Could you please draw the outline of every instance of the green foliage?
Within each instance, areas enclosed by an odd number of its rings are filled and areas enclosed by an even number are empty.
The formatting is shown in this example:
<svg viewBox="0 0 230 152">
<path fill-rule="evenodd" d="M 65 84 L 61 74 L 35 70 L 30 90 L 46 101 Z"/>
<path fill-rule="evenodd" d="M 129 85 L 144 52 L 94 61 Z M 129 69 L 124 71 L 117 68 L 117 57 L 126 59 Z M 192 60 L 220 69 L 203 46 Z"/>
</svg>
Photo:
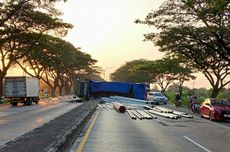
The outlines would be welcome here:
<svg viewBox="0 0 230 152">
<path fill-rule="evenodd" d="M 111 79 L 114 81 L 128 82 L 133 83 L 150 82 L 151 80 L 151 79 L 148 72 L 145 70 L 141 70 L 141 68 L 147 66 L 145 65 L 149 64 L 149 61 L 141 59 L 142 60 L 135 60 L 128 62 L 127 63 L 123 65 L 113 73 L 111 75 Z"/>
<path fill-rule="evenodd" d="M 59 18 L 60 12 L 53 7 L 56 0 L 28 0 L 24 1 L 20 0 L 12 1 L 14 0 L 3 0 L 0 4 L 0 54 L 1 58 L 0 77 L 0 88 L 2 88 L 2 82 L 4 77 L 7 73 L 8 69 L 22 58 L 29 52 L 31 51 L 43 34 L 47 34 L 47 33 L 58 36 L 63 36 L 67 34 L 68 29 L 72 28 L 72 25 L 64 22 Z M 1 90 L 0 95 L 1 97 L 2 92 Z"/>
<path fill-rule="evenodd" d="M 92 59 L 90 55 L 82 52 L 80 48 L 76 48 L 70 43 L 59 38 L 48 35 L 42 35 L 35 45 L 33 47 L 32 51 L 28 52 L 25 57 L 21 59 L 21 62 L 17 62 L 23 70 L 29 75 L 40 78 L 45 82 L 52 88 L 54 93 L 55 88 L 58 87 L 62 88 L 65 84 L 72 85 L 70 83 L 74 84 L 74 76 L 80 71 L 85 71 L 79 74 L 83 75 L 87 74 L 91 77 L 97 77 L 98 72 L 96 68 L 92 66 L 96 63 L 96 60 Z M 50 82 L 51 79 L 54 83 Z M 27 68 L 24 67 L 26 64 Z"/>
<path fill-rule="evenodd" d="M 142 82 L 155 83 L 161 87 L 161 91 L 164 92 L 171 83 L 175 81 L 179 81 L 180 86 L 182 86 L 184 81 L 187 81 L 194 78 L 195 77 L 191 74 L 193 69 L 186 63 L 182 60 L 178 58 L 174 58 L 168 57 L 166 58 L 154 61 L 140 60 L 136 60 L 128 62 L 115 71 L 115 72 L 111 74 L 111 79 L 114 81 L 135 82 L 134 83 L 138 82 Z"/>
<path fill-rule="evenodd" d="M 155 45 L 160 46 L 160 51 L 166 52 L 166 54 L 183 58 L 189 62 L 194 63 L 194 67 L 203 73 L 213 88 L 211 95 L 212 97 L 216 97 L 220 90 L 230 82 L 230 80 L 225 78 L 230 74 L 230 47 L 229 38 L 230 32 L 229 28 L 230 24 L 230 18 L 229 14 L 230 8 L 230 0 L 218 0 L 208 1 L 204 0 L 198 1 L 168 0 L 156 11 L 149 13 L 144 21 L 137 20 L 136 23 L 146 24 L 158 28 L 160 32 L 149 33 L 144 35 L 147 42 L 148 41 L 153 41 Z"/>
</svg>

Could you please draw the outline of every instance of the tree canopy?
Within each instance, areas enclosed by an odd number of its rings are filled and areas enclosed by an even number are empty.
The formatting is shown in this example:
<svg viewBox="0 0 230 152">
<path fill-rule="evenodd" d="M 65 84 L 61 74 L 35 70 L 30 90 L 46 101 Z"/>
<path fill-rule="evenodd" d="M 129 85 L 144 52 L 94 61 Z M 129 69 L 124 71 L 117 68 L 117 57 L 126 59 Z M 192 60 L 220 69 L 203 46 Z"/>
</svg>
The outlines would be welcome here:
<svg viewBox="0 0 230 152">
<path fill-rule="evenodd" d="M 67 82 L 74 73 L 77 75 L 78 71 L 83 70 L 88 71 L 90 68 L 92 71 L 92 67 L 96 62 L 96 60 L 92 59 L 90 55 L 83 52 L 78 48 L 75 47 L 70 43 L 66 41 L 59 38 L 48 35 L 42 35 L 38 42 L 33 46 L 33 50 L 29 52 L 18 62 L 17 62 L 20 66 L 28 75 L 42 79 L 45 82 L 52 88 L 53 96 L 57 87 L 61 88 L 62 84 Z"/>
<path fill-rule="evenodd" d="M 158 85 L 161 89 L 163 93 L 171 83 L 175 81 L 178 81 L 181 87 L 183 85 L 184 81 L 187 81 L 193 78 L 195 78 L 192 74 L 192 68 L 188 66 L 185 66 L 185 62 L 184 64 L 181 60 L 175 58 L 167 57 L 167 58 L 151 61 L 142 59 L 138 60 L 135 60 L 128 62 L 122 66 L 113 73 L 111 75 L 111 79 L 116 81 L 120 81 L 136 83 L 138 82 L 141 83 L 154 83 Z"/>
<path fill-rule="evenodd" d="M 149 61 L 142 59 L 139 60 L 135 60 L 128 62 L 127 62 L 119 68 L 113 73 L 112 72 L 111 77 L 110 75 L 111 80 L 116 81 L 126 82 L 135 83 L 149 82 L 151 81 L 149 76 L 147 72 L 143 70 L 140 70 L 140 67 L 144 66 L 144 65 L 149 63 Z"/>
<path fill-rule="evenodd" d="M 64 22 L 59 18 L 60 12 L 54 8 L 54 3 L 58 0 L 28 0 L 24 1 L 20 0 L 4 0 L 0 2 L 0 57 L 1 61 L 0 68 L 0 87 L 1 89 L 0 94 L 1 97 L 2 93 L 2 84 L 4 76 L 7 74 L 8 69 L 20 59 L 33 49 L 33 47 L 41 37 L 44 34 L 50 34 L 60 36 L 64 36 L 67 32 L 72 26 L 72 25 Z"/>
<path fill-rule="evenodd" d="M 196 68 L 202 72 L 205 76 L 213 88 L 212 97 L 216 97 L 219 91 L 230 82 L 226 75 L 229 75 L 230 55 L 230 29 L 229 31 L 230 23 L 230 0 L 214 0 L 210 1 L 204 0 L 197 1 L 187 0 L 167 0 L 159 9 L 148 14 L 144 21 L 137 20 L 136 23 L 146 24 L 157 28 L 159 32 L 156 32 L 145 34 L 145 40 L 154 42 L 157 46 L 161 46 L 159 50 L 175 56 L 180 56 L 185 59 L 196 64 Z"/>
</svg>

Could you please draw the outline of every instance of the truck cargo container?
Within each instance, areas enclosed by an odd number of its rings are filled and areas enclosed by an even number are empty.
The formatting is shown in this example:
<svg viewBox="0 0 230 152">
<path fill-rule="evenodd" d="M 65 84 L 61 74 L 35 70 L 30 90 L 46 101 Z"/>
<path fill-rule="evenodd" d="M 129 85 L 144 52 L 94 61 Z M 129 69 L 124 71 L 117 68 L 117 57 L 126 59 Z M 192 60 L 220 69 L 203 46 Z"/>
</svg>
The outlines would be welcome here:
<svg viewBox="0 0 230 152">
<path fill-rule="evenodd" d="M 145 84 L 136 83 L 116 82 L 96 81 L 90 80 L 87 80 L 83 81 L 78 81 L 77 84 L 76 94 L 79 98 L 88 99 L 91 97 L 104 97 L 113 96 L 115 95 L 127 97 L 144 100 L 146 99 L 146 95 L 147 91 Z"/>
<path fill-rule="evenodd" d="M 31 105 L 33 101 L 34 102 L 37 104 L 38 104 L 39 98 L 39 82 L 38 78 L 23 76 L 15 76 L 11 77 L 5 77 L 4 80 L 4 98 L 8 100 L 13 106 L 17 106 L 19 102 L 20 103 L 24 103 L 24 105 Z"/>
</svg>

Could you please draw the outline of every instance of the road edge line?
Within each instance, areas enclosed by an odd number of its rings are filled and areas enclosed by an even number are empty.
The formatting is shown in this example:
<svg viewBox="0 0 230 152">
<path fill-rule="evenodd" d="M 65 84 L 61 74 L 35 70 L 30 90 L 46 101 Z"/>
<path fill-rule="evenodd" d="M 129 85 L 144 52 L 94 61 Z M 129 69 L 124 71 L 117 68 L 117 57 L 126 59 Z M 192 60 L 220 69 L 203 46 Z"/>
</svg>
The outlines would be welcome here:
<svg viewBox="0 0 230 152">
<path fill-rule="evenodd" d="M 86 132 L 83 138 L 76 151 L 77 152 L 82 152 L 83 149 L 85 145 L 90 133 L 91 133 L 93 127 L 99 114 L 100 110 L 98 111 L 97 112 L 89 127 Z"/>
</svg>

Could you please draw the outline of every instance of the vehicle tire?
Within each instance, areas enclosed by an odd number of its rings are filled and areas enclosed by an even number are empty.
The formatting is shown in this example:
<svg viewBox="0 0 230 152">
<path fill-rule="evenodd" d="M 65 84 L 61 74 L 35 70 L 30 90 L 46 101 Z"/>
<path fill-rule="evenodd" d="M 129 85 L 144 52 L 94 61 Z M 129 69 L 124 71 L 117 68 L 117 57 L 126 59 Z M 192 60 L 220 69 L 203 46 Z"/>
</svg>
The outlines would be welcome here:
<svg viewBox="0 0 230 152">
<path fill-rule="evenodd" d="M 12 107 L 13 106 L 17 106 L 18 102 L 11 102 Z"/>
<path fill-rule="evenodd" d="M 30 98 L 26 100 L 24 104 L 27 105 L 32 105 L 32 98 L 31 100 Z"/>
<path fill-rule="evenodd" d="M 210 112 L 209 115 L 209 120 L 211 121 L 215 120 L 213 118 L 213 112 Z"/>
<path fill-rule="evenodd" d="M 32 99 L 35 104 L 38 104 L 39 98 L 34 97 L 33 99 Z"/>
<path fill-rule="evenodd" d="M 27 101 L 27 105 L 32 105 L 32 101 Z"/>
<path fill-rule="evenodd" d="M 203 118 L 205 117 L 200 113 L 200 117 Z"/>
<path fill-rule="evenodd" d="M 197 108 L 196 110 L 197 114 L 200 114 L 200 108 Z"/>
<path fill-rule="evenodd" d="M 191 108 L 191 109 L 193 113 L 196 113 L 196 111 L 193 105 Z"/>
</svg>

